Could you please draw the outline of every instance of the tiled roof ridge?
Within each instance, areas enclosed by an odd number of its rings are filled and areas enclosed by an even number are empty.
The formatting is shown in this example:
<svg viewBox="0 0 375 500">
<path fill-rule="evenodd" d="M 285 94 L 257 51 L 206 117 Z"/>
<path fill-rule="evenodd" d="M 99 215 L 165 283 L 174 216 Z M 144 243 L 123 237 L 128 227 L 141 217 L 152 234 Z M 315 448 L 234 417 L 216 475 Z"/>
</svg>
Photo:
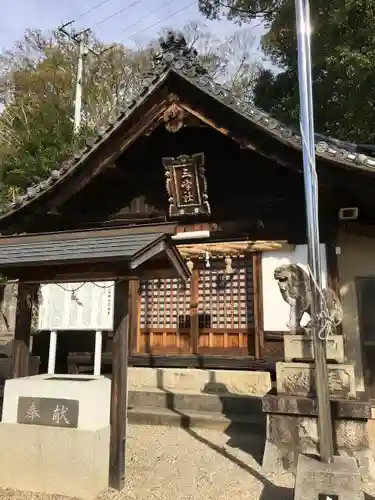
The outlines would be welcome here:
<svg viewBox="0 0 375 500">
<path fill-rule="evenodd" d="M 210 95 L 250 121 L 269 131 L 273 135 L 295 147 L 301 147 L 301 134 L 294 128 L 284 124 L 268 113 L 241 98 L 237 97 L 228 89 L 213 80 L 206 71 L 201 72 L 202 67 L 197 59 L 181 57 L 180 53 L 170 51 L 163 54 L 163 59 L 167 59 L 173 70 L 182 75 Z M 350 165 L 375 172 L 375 157 L 362 153 L 369 150 L 375 154 L 375 146 L 355 144 L 328 137 L 322 134 L 315 134 L 316 144 L 315 143 L 316 154 L 320 157 L 327 158 L 344 164 Z"/>
<path fill-rule="evenodd" d="M 124 121 L 170 70 L 174 71 L 197 87 L 251 122 L 266 130 L 284 143 L 288 143 L 295 148 L 301 148 L 301 135 L 294 129 L 285 125 L 267 113 L 242 99 L 235 96 L 232 92 L 213 80 L 199 61 L 197 51 L 193 48 L 188 46 L 183 35 L 177 32 L 169 31 L 165 37 L 159 40 L 160 50 L 154 53 L 151 68 L 144 72 L 141 87 L 136 97 L 132 99 L 119 109 L 118 115 L 109 117 L 107 127 L 99 127 L 96 135 L 87 138 L 85 146 L 81 149 L 76 151 L 69 160 L 62 162 L 59 169 L 52 170 L 48 178 L 35 185 L 28 188 L 24 194 L 16 197 L 15 201 L 4 206 L 0 211 L 1 218 L 31 202 L 62 180 L 76 169 L 82 159 L 96 149 L 99 143 Z M 371 149 L 370 145 L 357 145 L 329 138 L 320 134 L 316 134 L 317 141 L 315 147 L 317 156 L 335 161 L 344 165 L 375 172 L 375 158 L 365 154 L 361 151 Z"/>
</svg>

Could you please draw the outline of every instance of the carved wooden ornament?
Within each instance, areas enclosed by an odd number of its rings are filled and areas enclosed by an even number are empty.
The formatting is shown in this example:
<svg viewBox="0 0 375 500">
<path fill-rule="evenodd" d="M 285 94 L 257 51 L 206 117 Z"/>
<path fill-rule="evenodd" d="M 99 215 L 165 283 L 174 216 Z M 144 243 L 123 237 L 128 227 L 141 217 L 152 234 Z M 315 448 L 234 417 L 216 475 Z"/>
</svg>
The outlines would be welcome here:
<svg viewBox="0 0 375 500">
<path fill-rule="evenodd" d="M 163 165 L 165 169 L 166 183 L 166 187 L 169 198 L 169 216 L 210 214 L 210 207 L 208 202 L 207 187 L 207 183 L 205 175 L 204 158 L 204 153 L 199 153 L 190 156 L 186 155 L 181 155 L 175 158 L 167 157 L 162 159 Z"/>
</svg>

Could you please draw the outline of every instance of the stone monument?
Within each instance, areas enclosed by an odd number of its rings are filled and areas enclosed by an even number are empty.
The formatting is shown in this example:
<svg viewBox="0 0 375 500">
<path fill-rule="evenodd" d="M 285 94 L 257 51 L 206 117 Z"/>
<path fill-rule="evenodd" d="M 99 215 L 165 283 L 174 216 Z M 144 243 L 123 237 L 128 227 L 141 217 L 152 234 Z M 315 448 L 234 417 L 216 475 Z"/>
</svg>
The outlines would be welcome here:
<svg viewBox="0 0 375 500">
<path fill-rule="evenodd" d="M 311 290 L 309 277 L 305 271 L 296 264 L 279 266 L 274 272 L 282 297 L 290 306 L 288 327 L 289 331 L 284 337 L 285 361 L 276 363 L 276 389 L 269 392 L 262 400 L 263 412 L 267 413 L 267 433 L 263 464 L 264 470 L 275 471 L 281 468 L 295 472 L 300 454 L 319 456 L 319 445 L 317 421 L 317 408 L 313 342 L 308 323 L 305 328 L 301 326 L 301 320 L 304 313 L 309 313 L 311 304 Z M 369 442 L 367 422 L 371 415 L 371 405 L 365 394 L 356 392 L 354 369 L 346 360 L 342 335 L 337 334 L 336 328 L 342 319 L 342 311 L 339 299 L 332 290 L 326 289 L 322 293 L 330 321 L 326 346 L 330 395 L 334 432 L 335 454 L 345 456 L 353 457 L 357 460 L 362 478 L 367 479 L 375 476 L 375 465 Z"/>
<path fill-rule="evenodd" d="M 110 407 L 110 380 L 102 376 L 78 375 L 38 375 L 8 380 L 5 385 L 2 419 L 0 426 L 0 483 L 2 487 L 7 488 L 91 499 L 108 487 L 109 475 Z"/>
</svg>

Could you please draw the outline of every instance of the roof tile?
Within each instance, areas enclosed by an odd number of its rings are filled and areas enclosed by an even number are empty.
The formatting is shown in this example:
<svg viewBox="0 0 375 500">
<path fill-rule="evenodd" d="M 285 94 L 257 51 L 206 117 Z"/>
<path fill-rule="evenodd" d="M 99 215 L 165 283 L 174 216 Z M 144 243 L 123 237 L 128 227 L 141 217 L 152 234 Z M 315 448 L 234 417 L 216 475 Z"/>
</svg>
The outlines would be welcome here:
<svg viewBox="0 0 375 500">
<path fill-rule="evenodd" d="M 206 69 L 198 62 L 196 50 L 188 47 L 182 35 L 177 33 L 169 32 L 165 38 L 160 40 L 161 49 L 154 56 L 152 69 L 145 71 L 140 91 L 135 99 L 120 107 L 117 118 L 111 116 L 106 127 L 102 126 L 97 129 L 97 135 L 86 139 L 86 148 L 76 151 L 71 159 L 63 162 L 58 170 L 53 170 L 50 177 L 37 185 L 28 188 L 26 194 L 18 197 L 14 202 L 3 207 L 0 211 L 0 218 L 6 217 L 9 213 L 32 201 L 54 184 L 63 180 L 65 176 L 78 166 L 83 156 L 87 156 L 106 135 L 124 121 L 147 93 L 170 71 L 174 71 L 197 87 L 251 122 L 264 128 L 281 141 L 286 142 L 292 146 L 300 148 L 301 144 L 300 134 L 293 129 L 286 126 L 268 114 L 252 105 L 236 97 L 227 89 L 210 78 Z M 347 143 L 316 134 L 319 139 L 315 146 L 316 153 L 319 157 L 333 160 L 345 167 L 350 166 L 364 170 L 375 171 L 375 158 L 358 151 L 359 145 Z"/>
</svg>

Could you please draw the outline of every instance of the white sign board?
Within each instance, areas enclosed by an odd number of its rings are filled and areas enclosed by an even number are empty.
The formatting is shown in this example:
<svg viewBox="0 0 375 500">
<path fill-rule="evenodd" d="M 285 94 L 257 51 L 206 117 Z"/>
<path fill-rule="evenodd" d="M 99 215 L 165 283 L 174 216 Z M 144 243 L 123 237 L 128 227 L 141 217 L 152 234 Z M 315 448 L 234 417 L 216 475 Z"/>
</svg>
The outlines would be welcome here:
<svg viewBox="0 0 375 500">
<path fill-rule="evenodd" d="M 263 305 L 264 321 L 264 331 L 286 331 L 290 307 L 283 299 L 280 293 L 278 285 L 274 277 L 274 271 L 276 267 L 286 264 L 297 264 L 307 271 L 307 265 L 308 261 L 307 252 L 307 245 L 297 245 L 294 252 L 264 252 L 262 256 Z M 327 271 L 326 254 L 325 245 L 321 244 L 322 287 L 326 288 Z M 300 324 L 305 325 L 309 319 L 305 313 Z"/>
<path fill-rule="evenodd" d="M 41 285 L 41 301 L 39 305 L 38 326 L 39 330 L 61 331 L 62 330 L 91 330 L 95 331 L 104 330 L 113 330 L 114 296 L 114 281 L 107 282 L 98 282 L 47 284 Z"/>
</svg>

